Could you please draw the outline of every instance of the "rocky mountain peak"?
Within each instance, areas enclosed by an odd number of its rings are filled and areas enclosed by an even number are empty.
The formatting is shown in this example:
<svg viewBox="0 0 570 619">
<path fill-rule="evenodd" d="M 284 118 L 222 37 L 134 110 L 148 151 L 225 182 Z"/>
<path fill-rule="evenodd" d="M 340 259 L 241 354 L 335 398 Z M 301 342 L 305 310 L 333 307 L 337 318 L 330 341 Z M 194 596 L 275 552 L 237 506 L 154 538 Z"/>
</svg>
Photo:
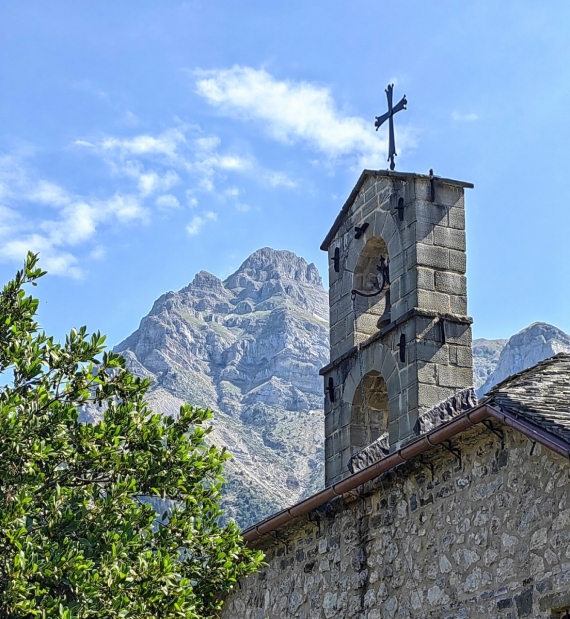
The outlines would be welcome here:
<svg viewBox="0 0 570 619">
<path fill-rule="evenodd" d="M 561 352 L 570 352 L 570 336 L 555 326 L 542 322 L 535 322 L 511 337 L 501 350 L 496 366 L 483 385 L 478 389 L 478 394 L 482 395 L 492 387 L 511 375 L 530 367 L 541 361 Z"/>
<path fill-rule="evenodd" d="M 322 320 L 328 320 L 328 309 L 324 301 L 326 297 L 321 278 L 315 265 L 307 263 L 304 259 L 289 251 L 273 249 L 266 247 L 255 251 L 238 269 L 223 282 L 226 289 L 233 295 L 236 313 L 241 314 L 257 311 L 266 311 L 275 309 L 288 303 L 293 304 Z"/>
<path fill-rule="evenodd" d="M 128 368 L 153 381 L 147 398 L 153 410 L 174 416 L 183 402 L 211 407 L 215 412 L 210 440 L 227 448 L 234 457 L 226 466 L 227 483 L 224 487 L 224 508 L 244 527 L 319 489 L 323 479 L 323 384 L 318 370 L 329 361 L 327 295 L 315 266 L 291 252 L 262 248 L 255 252 L 225 281 L 206 271 L 200 271 L 184 289 L 161 295 L 135 332 L 114 349 L 125 356 Z M 503 379 L 559 352 L 570 351 L 570 336 L 547 323 L 534 323 L 508 340 L 477 339 L 473 343 L 475 379 L 480 395 Z M 96 406 L 93 415 L 101 413 Z"/>
<path fill-rule="evenodd" d="M 235 273 L 229 276 L 224 282 L 229 289 L 243 288 L 242 282 L 247 279 L 257 282 L 263 282 L 274 279 L 279 280 L 291 280 L 301 285 L 322 286 L 322 280 L 316 267 L 313 263 L 309 264 L 301 257 L 287 250 L 275 250 L 267 246 L 256 251 L 245 260 Z"/>
<path fill-rule="evenodd" d="M 201 291 L 211 293 L 224 294 L 224 284 L 219 278 L 205 270 L 200 270 L 194 277 L 190 284 L 181 290 L 180 293 L 191 292 L 196 292 Z"/>
<path fill-rule="evenodd" d="M 328 362 L 328 298 L 316 268 L 291 252 L 264 248 L 255 252 L 225 281 L 206 271 L 200 271 L 184 289 L 161 295 L 135 332 L 114 349 L 123 354 L 131 371 L 153 380 L 147 397 L 153 409 L 174 416 L 184 401 L 215 410 L 211 440 L 227 448 L 236 458 L 227 464 L 224 506 L 244 526 L 321 487 L 323 475 L 322 379 L 317 372 Z"/>
<path fill-rule="evenodd" d="M 566 345 L 570 345 L 570 336 L 560 329 L 550 324 L 543 322 L 535 322 L 511 337 L 509 341 L 512 346 L 519 346 L 530 341 L 535 344 L 544 344 L 549 343 L 554 349 L 559 348 L 554 354 L 558 352 L 565 352 L 562 348 Z"/>
<path fill-rule="evenodd" d="M 214 287 L 220 287 L 223 285 L 221 280 L 216 276 L 204 270 L 200 270 L 194 277 L 190 285 L 195 288 L 202 287 L 210 288 Z"/>
</svg>

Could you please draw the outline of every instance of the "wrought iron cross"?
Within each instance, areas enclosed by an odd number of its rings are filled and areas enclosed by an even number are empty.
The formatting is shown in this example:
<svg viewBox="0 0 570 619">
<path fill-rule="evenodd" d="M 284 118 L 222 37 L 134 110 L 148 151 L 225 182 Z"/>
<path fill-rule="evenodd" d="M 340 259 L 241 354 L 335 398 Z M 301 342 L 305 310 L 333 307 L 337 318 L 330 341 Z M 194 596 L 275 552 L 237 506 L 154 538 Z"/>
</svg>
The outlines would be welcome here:
<svg viewBox="0 0 570 619">
<path fill-rule="evenodd" d="M 388 112 L 380 116 L 376 116 L 375 126 L 377 131 L 387 119 L 389 122 L 389 146 L 388 161 L 390 161 L 390 170 L 394 170 L 395 166 L 394 157 L 397 156 L 395 145 L 393 115 L 406 108 L 407 100 L 405 94 L 402 98 L 394 107 L 393 104 L 393 84 L 391 84 L 385 89 L 388 105 Z"/>
</svg>

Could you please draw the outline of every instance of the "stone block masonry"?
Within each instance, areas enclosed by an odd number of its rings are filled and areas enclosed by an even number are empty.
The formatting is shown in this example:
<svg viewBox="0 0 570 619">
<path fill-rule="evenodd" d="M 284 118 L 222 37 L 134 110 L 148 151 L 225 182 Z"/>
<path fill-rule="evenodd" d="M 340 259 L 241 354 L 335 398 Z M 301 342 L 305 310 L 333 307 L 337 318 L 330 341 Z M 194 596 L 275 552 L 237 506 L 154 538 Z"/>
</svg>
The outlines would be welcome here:
<svg viewBox="0 0 570 619">
<path fill-rule="evenodd" d="M 479 426 L 454 438 L 454 446 L 461 452 L 462 464 L 440 447 L 420 461 L 412 461 L 361 488 L 358 492 L 338 499 L 309 514 L 308 521 L 298 522 L 262 541 L 268 567 L 242 581 L 224 605 L 221 619 L 393 619 L 397 617 L 435 619 L 550 619 L 552 610 L 570 605 L 570 462 L 537 445 L 531 453 L 532 443 L 518 432 L 505 428 L 505 446 L 492 434 Z"/>
<path fill-rule="evenodd" d="M 435 179 L 435 201 L 431 201 L 431 181 L 426 175 L 380 172 L 364 172 L 321 248 L 329 251 L 330 363 L 322 372 L 326 385 L 331 378 L 335 387 L 336 401 L 325 400 L 327 448 L 325 467 L 327 486 L 348 474 L 345 464 L 355 452 L 362 448 L 372 433 L 363 432 L 361 421 L 357 424 L 347 415 L 341 417 L 336 411 L 342 407 L 355 407 L 353 399 L 359 395 L 360 374 L 379 373 L 388 389 L 387 429 L 391 448 L 397 448 L 412 439 L 412 430 L 418 415 L 452 394 L 472 384 L 471 320 L 467 316 L 467 294 L 465 246 L 464 188 L 470 184 L 444 179 Z M 367 294 L 373 291 L 381 258 L 389 259 L 389 283 L 380 295 L 351 299 L 353 289 Z M 375 435 L 379 420 L 371 419 Z M 356 227 L 366 228 L 363 234 L 355 234 Z M 336 271 L 334 256 L 339 257 Z"/>
</svg>

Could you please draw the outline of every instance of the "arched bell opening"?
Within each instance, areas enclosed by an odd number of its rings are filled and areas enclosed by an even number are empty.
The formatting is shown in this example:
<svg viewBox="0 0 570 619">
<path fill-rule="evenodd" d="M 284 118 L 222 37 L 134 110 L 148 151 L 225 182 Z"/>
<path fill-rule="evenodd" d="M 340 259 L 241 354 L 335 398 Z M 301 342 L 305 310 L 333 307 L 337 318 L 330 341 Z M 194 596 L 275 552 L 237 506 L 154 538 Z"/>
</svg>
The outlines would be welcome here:
<svg viewBox="0 0 570 619">
<path fill-rule="evenodd" d="M 388 394 L 386 384 L 381 374 L 377 370 L 372 370 L 365 375 L 355 391 L 352 402 L 350 432 L 350 440 L 353 453 L 369 445 L 388 430 Z"/>
<path fill-rule="evenodd" d="M 380 328 L 390 322 L 390 296 L 389 257 L 386 243 L 380 236 L 369 239 L 360 253 L 354 272 L 352 293 L 355 312 L 356 331 L 354 338 L 355 343 L 363 340 L 377 332 Z"/>
</svg>

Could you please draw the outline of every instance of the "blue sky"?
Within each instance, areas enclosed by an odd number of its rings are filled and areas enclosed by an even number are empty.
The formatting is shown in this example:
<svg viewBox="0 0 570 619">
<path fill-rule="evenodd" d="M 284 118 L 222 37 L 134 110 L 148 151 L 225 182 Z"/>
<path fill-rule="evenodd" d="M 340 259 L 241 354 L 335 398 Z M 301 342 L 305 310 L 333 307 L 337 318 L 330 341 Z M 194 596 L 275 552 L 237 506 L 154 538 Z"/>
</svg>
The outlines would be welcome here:
<svg viewBox="0 0 570 619">
<path fill-rule="evenodd" d="M 107 333 L 113 345 L 132 332 L 160 293 L 185 286 L 201 268 L 225 278 L 255 249 L 265 246 L 296 251 L 326 274 L 326 257 L 318 248 L 363 167 L 386 168 L 386 134 L 374 131 L 374 116 L 385 112 L 385 85 L 395 82 L 395 101 L 406 93 L 409 105 L 397 118 L 397 170 L 436 174 L 475 183 L 467 195 L 469 307 L 476 337 L 506 337 L 534 321 L 544 320 L 570 332 L 568 152 L 570 141 L 570 2 L 415 1 L 323 0 L 275 2 L 266 0 L 152 1 L 4 1 L 0 7 L 0 271 L 2 282 L 11 277 L 28 248 L 39 252 L 49 273 L 40 286 L 42 325 L 59 336 L 82 323 Z"/>
</svg>

